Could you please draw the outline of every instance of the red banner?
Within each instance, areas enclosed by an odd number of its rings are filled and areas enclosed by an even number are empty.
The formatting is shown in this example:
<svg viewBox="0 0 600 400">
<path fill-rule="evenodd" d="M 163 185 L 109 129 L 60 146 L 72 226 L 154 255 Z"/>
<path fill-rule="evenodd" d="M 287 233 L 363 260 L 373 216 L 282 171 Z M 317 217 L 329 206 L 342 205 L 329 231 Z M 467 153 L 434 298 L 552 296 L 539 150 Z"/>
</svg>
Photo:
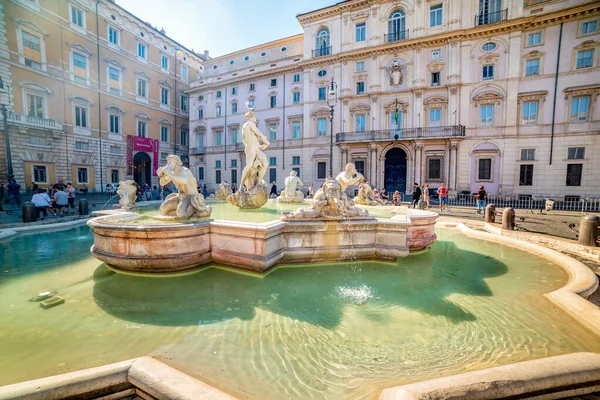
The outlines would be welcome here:
<svg viewBox="0 0 600 400">
<path fill-rule="evenodd" d="M 153 151 L 152 139 L 143 137 L 133 136 L 133 147 L 135 151 L 142 151 L 150 153 L 154 152 Z"/>
<path fill-rule="evenodd" d="M 159 140 L 154 140 L 152 141 L 153 149 L 153 163 L 152 174 L 153 176 L 157 176 L 157 170 L 159 167 Z"/>
<path fill-rule="evenodd" d="M 127 175 L 130 175 L 129 176 L 133 175 L 133 159 L 134 137 L 130 135 L 127 135 L 126 153 L 127 165 Z"/>
</svg>

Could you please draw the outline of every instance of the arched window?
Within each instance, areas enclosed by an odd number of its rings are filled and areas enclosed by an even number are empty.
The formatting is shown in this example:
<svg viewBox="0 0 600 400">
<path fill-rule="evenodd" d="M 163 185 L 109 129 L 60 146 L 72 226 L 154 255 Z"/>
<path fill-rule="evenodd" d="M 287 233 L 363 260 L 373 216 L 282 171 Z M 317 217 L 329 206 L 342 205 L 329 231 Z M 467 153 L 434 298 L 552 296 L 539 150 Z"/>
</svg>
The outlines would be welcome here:
<svg viewBox="0 0 600 400">
<path fill-rule="evenodd" d="M 318 33 L 316 39 L 316 47 L 315 53 L 316 51 L 315 57 L 324 56 L 331 54 L 330 37 L 328 28 L 322 28 Z"/>
<path fill-rule="evenodd" d="M 406 29 L 406 25 L 405 12 L 401 10 L 397 10 L 390 14 L 388 21 L 388 31 L 387 42 L 393 42 L 406 39 L 407 33 Z"/>
</svg>

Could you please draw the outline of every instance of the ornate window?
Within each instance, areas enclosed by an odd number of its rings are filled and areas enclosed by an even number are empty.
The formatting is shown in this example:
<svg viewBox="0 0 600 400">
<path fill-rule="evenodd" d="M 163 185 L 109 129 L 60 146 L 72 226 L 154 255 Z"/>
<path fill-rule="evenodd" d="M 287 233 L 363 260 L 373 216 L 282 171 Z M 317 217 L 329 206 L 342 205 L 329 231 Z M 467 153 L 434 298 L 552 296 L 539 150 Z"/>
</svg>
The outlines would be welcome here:
<svg viewBox="0 0 600 400">
<path fill-rule="evenodd" d="M 389 121 L 389 125 L 388 129 L 392 130 L 401 129 L 405 127 L 405 119 L 404 117 L 407 113 L 408 107 L 408 103 L 403 101 L 393 101 L 384 106 L 386 114 L 386 120 Z"/>
<path fill-rule="evenodd" d="M 90 108 L 93 104 L 92 100 L 82 97 L 76 96 L 68 98 L 72 104 L 73 132 L 77 134 L 87 135 L 91 135 L 90 114 Z"/>
<path fill-rule="evenodd" d="M 330 36 L 328 28 L 322 28 L 317 34 L 316 38 L 315 55 L 316 57 L 325 56 L 331 54 L 330 40 Z"/>
<path fill-rule="evenodd" d="M 541 113 L 541 103 L 545 102 L 546 97 L 548 93 L 547 91 L 536 91 L 532 92 L 518 93 L 518 103 L 520 107 L 520 111 L 521 125 L 536 125 L 540 119 Z"/>
<path fill-rule="evenodd" d="M 32 117 L 43 118 L 48 118 L 48 107 L 49 95 L 52 93 L 50 89 L 37 83 L 28 81 L 18 82 L 22 89 L 23 105 L 23 109 L 26 114 Z"/>
<path fill-rule="evenodd" d="M 407 34 L 406 29 L 406 23 L 405 12 L 402 10 L 396 10 L 389 15 L 388 22 L 388 42 L 392 42 L 400 40 L 406 39 Z"/>
<path fill-rule="evenodd" d="M 428 113 L 428 127 L 439 127 L 445 124 L 446 117 L 446 113 L 448 101 L 446 98 L 438 96 L 433 96 L 428 98 L 423 102 L 424 108 Z"/>
<path fill-rule="evenodd" d="M 49 34 L 36 24 L 30 21 L 20 19 L 16 19 L 18 43 L 19 59 L 20 63 L 34 69 L 43 71 L 47 71 L 45 48 L 45 37 Z"/>
<path fill-rule="evenodd" d="M 590 121 L 594 119 L 593 112 L 598 96 L 600 93 L 600 84 L 593 84 L 591 85 L 587 85 L 571 87 L 565 89 L 565 100 L 568 105 L 567 110 L 567 121 L 574 122 Z"/>
<path fill-rule="evenodd" d="M 478 126 L 482 128 L 490 128 L 494 127 L 494 121 L 497 116 L 500 122 L 502 119 L 501 115 L 495 116 L 496 112 L 501 110 L 500 104 L 504 97 L 502 93 L 496 87 L 484 87 L 477 93 L 473 97 L 474 106 L 480 108 L 479 112 L 475 113 L 477 120 L 473 122 L 474 126 Z"/>
<path fill-rule="evenodd" d="M 592 40 L 588 40 L 577 46 L 573 48 L 573 56 L 572 69 L 577 69 L 593 67 L 597 65 L 597 58 L 596 54 L 598 49 L 600 46 L 600 42 Z"/>
</svg>

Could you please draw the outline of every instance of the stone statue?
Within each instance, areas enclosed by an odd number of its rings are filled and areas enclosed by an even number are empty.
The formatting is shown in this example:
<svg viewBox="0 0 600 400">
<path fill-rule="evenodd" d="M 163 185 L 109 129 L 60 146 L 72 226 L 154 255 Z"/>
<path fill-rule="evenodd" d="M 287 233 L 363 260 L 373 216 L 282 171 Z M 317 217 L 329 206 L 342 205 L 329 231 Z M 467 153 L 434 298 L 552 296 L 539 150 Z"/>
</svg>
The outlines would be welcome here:
<svg viewBox="0 0 600 400">
<path fill-rule="evenodd" d="M 206 206 L 204 196 L 198 192 L 196 179 L 188 168 L 184 167 L 180 157 L 176 155 L 169 155 L 167 158 L 167 164 L 156 171 L 160 179 L 160 185 L 164 186 L 171 182 L 177 187 L 178 192 L 170 194 L 161 205 L 157 219 L 183 219 L 209 217 L 212 210 L 210 206 Z"/>
<path fill-rule="evenodd" d="M 364 181 L 364 176 L 357 172 L 355 165 L 352 163 L 348 163 L 345 167 L 343 172 L 339 173 L 336 179 L 342 188 L 342 191 L 345 192 L 347 188 L 351 186 L 356 185 Z"/>
<path fill-rule="evenodd" d="M 218 187 L 215 194 L 215 198 L 218 200 L 227 200 L 228 196 L 229 196 L 233 193 L 230 185 L 226 182 L 222 182 Z"/>
<path fill-rule="evenodd" d="M 257 121 L 252 109 L 247 105 L 248 111 L 245 115 L 245 122 L 242 128 L 242 136 L 245 149 L 246 159 L 246 165 L 242 172 L 240 189 L 235 193 L 231 194 L 227 199 L 230 203 L 239 207 L 249 209 L 262 207 L 268 201 L 270 189 L 264 179 L 268 166 L 268 161 L 266 156 L 263 151 L 271 144 L 266 137 L 259 131 L 256 125 Z"/>
<path fill-rule="evenodd" d="M 120 181 L 119 186 L 116 193 L 120 196 L 119 204 L 121 209 L 126 210 L 130 210 L 136 208 L 136 203 L 138 187 L 134 180 L 127 180 L 125 181 Z"/>
<path fill-rule="evenodd" d="M 403 73 L 401 65 L 395 60 L 392 65 L 392 66 L 387 68 L 390 76 L 390 86 L 395 87 L 399 87 L 403 85 Z"/>
<path fill-rule="evenodd" d="M 289 176 L 284 180 L 285 185 L 285 189 L 277 199 L 278 202 L 291 203 L 304 203 L 304 195 L 301 190 L 297 190 L 297 186 L 303 186 L 304 184 L 297 176 L 297 171 L 292 170 Z"/>
<path fill-rule="evenodd" d="M 375 198 L 373 191 L 370 185 L 366 182 L 361 182 L 359 188 L 358 196 L 354 197 L 354 202 L 358 204 L 365 205 L 373 205 L 384 204 L 380 199 Z"/>
<path fill-rule="evenodd" d="M 320 189 L 313 196 L 311 207 L 307 209 L 303 208 L 298 209 L 296 212 L 287 214 L 281 219 L 285 220 L 312 219 L 371 219 L 373 218 L 367 211 L 355 206 L 347 197 L 338 181 L 331 178 L 328 178 Z"/>
</svg>

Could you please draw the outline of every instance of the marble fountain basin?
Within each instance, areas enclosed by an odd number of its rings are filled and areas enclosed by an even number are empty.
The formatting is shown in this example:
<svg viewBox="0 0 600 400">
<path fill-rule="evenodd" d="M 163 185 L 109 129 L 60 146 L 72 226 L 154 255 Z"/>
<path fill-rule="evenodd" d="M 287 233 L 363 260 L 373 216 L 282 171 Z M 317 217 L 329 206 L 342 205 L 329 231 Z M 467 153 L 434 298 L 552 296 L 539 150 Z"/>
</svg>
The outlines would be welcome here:
<svg viewBox="0 0 600 400">
<path fill-rule="evenodd" d="M 327 220 L 322 219 L 290 221 L 279 220 L 257 223 L 223 220 L 205 220 L 181 222 L 157 222 L 144 215 L 131 212 L 121 212 L 94 218 L 87 222 L 94 236 L 94 244 L 91 249 L 92 254 L 114 270 L 123 272 L 160 274 L 190 271 L 214 263 L 237 269 L 258 273 L 264 273 L 279 264 L 364 260 L 394 260 L 425 249 L 436 240 L 435 225 L 438 214 L 430 211 L 401 208 L 398 214 L 390 218 L 366 218 Z"/>
</svg>

